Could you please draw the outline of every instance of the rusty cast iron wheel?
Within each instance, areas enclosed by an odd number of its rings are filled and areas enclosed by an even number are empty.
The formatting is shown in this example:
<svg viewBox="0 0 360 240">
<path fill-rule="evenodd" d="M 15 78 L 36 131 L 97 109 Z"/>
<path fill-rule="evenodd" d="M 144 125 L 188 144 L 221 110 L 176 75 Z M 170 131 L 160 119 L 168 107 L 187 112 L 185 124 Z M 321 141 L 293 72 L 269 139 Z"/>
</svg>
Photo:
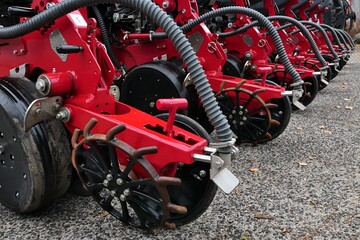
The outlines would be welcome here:
<svg viewBox="0 0 360 240">
<path fill-rule="evenodd" d="M 181 185 L 177 186 L 168 186 L 168 190 L 172 204 L 173 203 L 187 208 L 187 214 L 171 213 L 168 222 L 174 223 L 178 226 L 191 222 L 198 218 L 209 206 L 215 197 L 217 189 L 218 188 L 210 178 L 210 164 L 199 162 L 188 165 L 177 165 L 176 176 L 177 178 L 181 179 Z M 193 133 L 206 139 L 210 142 L 211 140 L 210 136 L 202 126 L 192 119 L 183 115 L 177 114 L 175 120 L 174 124 L 183 129 Z M 168 114 L 163 114 L 157 115 L 157 117 L 166 121 L 168 118 Z"/>
<path fill-rule="evenodd" d="M 86 134 L 84 139 L 78 143 L 73 143 L 74 147 L 72 161 L 85 188 L 102 208 L 116 218 L 124 223 L 135 227 L 144 228 L 154 228 L 168 225 L 167 220 L 171 211 L 187 212 L 185 208 L 171 204 L 167 189 L 167 185 L 176 184 L 180 184 L 180 180 L 176 178 L 166 177 L 160 177 L 158 173 L 143 155 L 152 154 L 156 153 L 157 147 L 152 147 L 136 150 L 127 144 L 115 138 L 108 138 L 107 135 L 95 134 L 90 136 Z M 124 127 L 119 131 L 124 131 Z"/>
<path fill-rule="evenodd" d="M 30 212 L 46 205 L 50 203 L 58 197 L 65 193 L 70 183 L 71 175 L 70 148 L 66 133 L 61 123 L 56 121 L 48 122 L 43 122 L 31 128 L 28 132 L 24 132 L 24 128 L 23 124 L 25 112 L 31 101 L 35 98 L 36 94 L 34 86 L 30 81 L 22 79 L 2 79 L 0 82 L 0 185 L 0 202 L 10 209 L 17 212 Z"/>
</svg>

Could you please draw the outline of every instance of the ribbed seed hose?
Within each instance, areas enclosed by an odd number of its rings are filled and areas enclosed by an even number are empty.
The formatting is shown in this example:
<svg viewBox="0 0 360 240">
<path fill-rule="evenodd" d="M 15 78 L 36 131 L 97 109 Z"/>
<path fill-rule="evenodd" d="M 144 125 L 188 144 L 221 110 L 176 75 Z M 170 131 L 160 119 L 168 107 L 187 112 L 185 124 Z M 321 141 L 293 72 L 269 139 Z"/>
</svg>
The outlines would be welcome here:
<svg viewBox="0 0 360 240">
<path fill-rule="evenodd" d="M 194 51 L 189 42 L 178 26 L 168 15 L 152 2 L 148 0 L 66 0 L 36 15 L 23 23 L 8 27 L 0 28 L 0 39 L 5 39 L 16 38 L 27 34 L 37 30 L 43 26 L 54 21 L 59 18 L 78 9 L 89 6 L 100 4 L 122 3 L 128 6 L 138 10 L 145 14 L 165 32 L 176 48 L 179 54 L 185 63 L 193 81 L 201 102 L 209 119 L 210 122 L 214 127 L 219 142 L 229 142 L 232 138 L 232 133 L 227 120 L 220 110 L 204 71 Z M 225 147 L 218 150 L 224 153 L 231 153 L 231 147 Z"/>
<path fill-rule="evenodd" d="M 264 16 L 260 13 L 254 10 L 247 8 L 241 7 L 231 6 L 229 7 L 225 7 L 212 11 L 206 13 L 191 21 L 182 27 L 183 31 L 185 32 L 189 31 L 193 28 L 199 24 L 215 17 L 224 15 L 229 14 L 243 14 L 251 17 L 254 19 L 258 20 L 261 25 L 265 27 L 273 41 L 277 52 L 279 56 L 280 60 L 284 66 L 284 69 L 291 75 L 294 82 L 292 85 L 296 91 L 302 91 L 302 85 L 303 81 L 298 73 L 293 67 L 291 63 L 288 58 L 287 54 L 282 43 L 282 41 L 277 31 L 270 21 Z"/>
<path fill-rule="evenodd" d="M 336 34 L 343 46 L 345 46 L 346 50 L 350 51 L 351 49 L 344 37 L 341 33 L 340 31 L 339 31 L 335 28 L 332 29 L 334 30 Z"/>
<path fill-rule="evenodd" d="M 298 28 L 300 32 L 302 32 L 307 40 L 308 40 L 311 47 L 316 57 L 319 61 L 321 63 L 322 67 L 326 67 L 326 62 L 322 55 L 321 54 L 314 40 L 309 31 L 305 26 L 295 19 L 285 16 L 272 16 L 267 18 L 271 21 L 273 21 L 272 20 L 284 22 L 291 22 L 276 29 L 279 31 L 287 28 L 294 25 Z M 232 36 L 246 31 L 251 28 L 256 26 L 259 25 L 259 21 L 253 21 L 253 22 L 231 32 L 221 33 L 220 32 L 219 37 L 225 38 L 226 37 Z"/>
<path fill-rule="evenodd" d="M 298 21 L 292 18 L 285 16 L 271 16 L 267 18 L 271 21 L 279 21 L 283 22 L 285 21 L 290 23 L 296 26 L 309 42 L 310 45 L 316 57 L 319 61 L 321 63 L 322 67 L 326 67 L 328 65 L 327 64 L 325 60 L 321 54 L 316 44 L 314 39 L 311 35 L 307 28 L 302 24 Z"/>
<path fill-rule="evenodd" d="M 344 51 L 345 50 L 341 43 L 339 38 L 338 35 L 337 35 L 335 30 L 331 27 L 325 24 L 320 24 L 320 26 L 324 29 L 328 30 L 331 34 L 333 37 L 336 44 L 337 45 L 338 45 L 341 51 Z"/>
<path fill-rule="evenodd" d="M 100 11 L 97 6 L 92 6 L 91 8 L 95 15 L 97 22 L 98 25 L 101 31 L 101 33 L 105 47 L 109 56 L 109 57 L 117 69 L 121 69 L 122 67 L 121 63 L 112 49 L 111 41 L 110 40 L 106 25 L 102 15 Z"/>
<path fill-rule="evenodd" d="M 299 21 L 305 25 L 308 25 L 317 29 L 322 35 L 326 42 L 328 48 L 331 53 L 334 57 L 334 60 L 339 61 L 339 57 L 337 53 L 335 51 L 330 40 L 329 39 L 326 33 L 322 27 L 317 25 L 318 24 L 308 21 Z"/>
</svg>

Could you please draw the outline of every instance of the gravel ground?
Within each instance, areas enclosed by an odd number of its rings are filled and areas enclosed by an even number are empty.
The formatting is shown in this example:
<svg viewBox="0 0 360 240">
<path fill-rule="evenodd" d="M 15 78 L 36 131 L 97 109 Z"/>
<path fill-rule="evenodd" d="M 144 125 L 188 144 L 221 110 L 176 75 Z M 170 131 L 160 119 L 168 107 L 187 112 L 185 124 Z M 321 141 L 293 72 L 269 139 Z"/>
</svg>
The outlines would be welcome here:
<svg viewBox="0 0 360 240">
<path fill-rule="evenodd" d="M 360 84 L 360 53 L 355 53 L 339 75 L 327 88 L 322 91 L 311 105 L 304 112 L 294 112 L 288 128 L 280 137 L 265 145 L 240 147 L 241 153 L 231 169 L 240 180 L 240 185 L 232 194 L 226 195 L 219 191 L 212 204 L 204 214 L 194 222 L 175 230 L 159 230 L 152 234 L 136 229 L 124 226 L 112 217 L 104 213 L 90 198 L 78 197 L 67 194 L 49 207 L 31 215 L 23 215 L 15 214 L 0 206 L 1 219 L 0 230 L 0 239 L 171 239 L 340 239 L 360 239 L 360 163 L 360 137 L 359 98 Z"/>
</svg>

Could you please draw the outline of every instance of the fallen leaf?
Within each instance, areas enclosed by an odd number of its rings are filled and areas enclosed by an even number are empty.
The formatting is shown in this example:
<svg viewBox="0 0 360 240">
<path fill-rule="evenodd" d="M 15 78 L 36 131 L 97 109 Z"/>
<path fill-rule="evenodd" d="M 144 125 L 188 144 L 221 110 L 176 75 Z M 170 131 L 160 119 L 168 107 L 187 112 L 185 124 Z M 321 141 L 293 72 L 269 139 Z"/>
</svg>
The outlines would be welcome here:
<svg viewBox="0 0 360 240">
<path fill-rule="evenodd" d="M 332 131 L 326 130 L 325 130 L 322 132 L 326 135 L 332 135 Z"/>
<path fill-rule="evenodd" d="M 301 166 L 307 166 L 309 164 L 303 161 L 302 161 L 297 163 Z"/>
<path fill-rule="evenodd" d="M 325 129 L 327 127 L 323 125 L 320 125 L 319 128 L 321 129 Z"/>
<path fill-rule="evenodd" d="M 347 85 L 347 83 L 343 82 L 343 85 Z"/>
<path fill-rule="evenodd" d="M 283 233 L 288 233 L 289 231 L 289 229 L 285 227 L 286 228 L 282 228 L 281 231 Z"/>
<path fill-rule="evenodd" d="M 340 109 L 342 107 L 340 106 L 336 106 L 337 109 Z"/>
<path fill-rule="evenodd" d="M 109 215 L 109 212 L 104 211 L 100 213 L 100 217 L 105 218 Z"/>
<path fill-rule="evenodd" d="M 302 130 L 302 128 L 301 127 L 297 127 L 296 130 Z"/>
<path fill-rule="evenodd" d="M 240 196 L 241 192 L 240 187 L 236 187 L 234 192 L 235 192 L 236 195 Z"/>
<path fill-rule="evenodd" d="M 253 168 L 249 169 L 251 172 L 255 173 L 259 171 L 259 168 Z"/>
<path fill-rule="evenodd" d="M 316 202 L 312 200 L 310 200 L 310 203 L 315 206 L 316 206 Z"/>
<path fill-rule="evenodd" d="M 346 98 L 343 99 L 346 101 L 350 101 L 352 99 Z"/>
<path fill-rule="evenodd" d="M 269 219 L 272 220 L 276 218 L 273 216 L 260 214 L 256 214 L 255 217 L 257 219 Z"/>
<path fill-rule="evenodd" d="M 352 110 L 354 108 L 351 106 L 345 106 L 345 109 L 348 110 Z"/>
</svg>

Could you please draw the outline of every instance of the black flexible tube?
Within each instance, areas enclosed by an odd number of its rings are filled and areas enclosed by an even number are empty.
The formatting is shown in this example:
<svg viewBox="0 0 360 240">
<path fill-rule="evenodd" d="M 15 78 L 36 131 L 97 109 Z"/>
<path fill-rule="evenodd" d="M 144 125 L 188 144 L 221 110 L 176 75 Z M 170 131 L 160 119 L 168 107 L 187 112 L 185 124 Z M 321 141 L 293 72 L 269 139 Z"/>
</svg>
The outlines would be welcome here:
<svg viewBox="0 0 360 240">
<path fill-rule="evenodd" d="M 322 67 L 326 67 L 327 65 L 326 61 L 325 60 L 321 54 L 318 48 L 314 39 L 311 35 L 311 34 L 305 26 L 298 21 L 292 18 L 285 16 L 271 16 L 267 18 L 271 21 L 279 21 L 283 22 L 285 21 L 290 23 L 294 25 L 303 33 L 305 37 L 308 41 L 316 57 L 319 61 L 321 63 Z"/>
<path fill-rule="evenodd" d="M 335 62 L 336 61 L 339 61 L 339 57 L 337 53 L 335 51 L 330 40 L 329 39 L 325 31 L 322 27 L 319 26 L 315 23 L 308 21 L 299 21 L 302 23 L 305 25 L 306 25 L 317 28 L 322 35 L 326 43 L 329 50 L 334 57 Z"/>
<path fill-rule="evenodd" d="M 320 26 L 324 29 L 328 30 L 331 34 L 333 37 L 336 44 L 337 45 L 338 45 L 341 51 L 344 51 L 345 50 L 339 39 L 337 34 L 336 33 L 333 28 L 325 24 L 320 24 Z"/>
<path fill-rule="evenodd" d="M 345 39 L 341 32 L 339 31 L 335 28 L 333 28 L 334 31 L 338 37 L 343 46 L 345 46 L 346 50 L 350 51 L 351 49 L 351 48 L 348 43 Z"/>
<path fill-rule="evenodd" d="M 278 28 L 277 27 L 277 31 L 281 30 L 294 25 L 299 28 L 299 31 L 302 32 L 309 42 L 317 59 L 318 59 L 322 66 L 322 67 L 326 67 L 326 65 L 327 65 L 325 60 L 321 54 L 313 38 L 307 28 L 302 24 L 298 21 L 292 18 L 285 16 L 272 16 L 267 18 L 271 21 L 275 20 L 276 21 L 286 21 L 291 23 L 285 25 Z M 250 28 L 257 26 L 259 24 L 258 21 L 253 21 L 252 23 L 244 26 L 243 27 L 231 32 L 219 34 L 219 37 L 225 37 L 234 35 L 244 31 L 246 31 Z"/>
<path fill-rule="evenodd" d="M 343 35 L 347 38 L 349 43 L 352 47 L 352 50 L 355 50 L 356 47 L 354 42 L 349 34 L 349 33 L 346 32 L 346 31 L 339 29 L 340 33 L 341 31 Z"/>
<path fill-rule="evenodd" d="M 342 35 L 344 39 L 350 48 L 350 50 L 354 50 L 354 46 L 355 47 L 353 42 L 352 40 L 347 33 L 343 30 L 339 29 L 335 29 L 340 35 L 341 33 L 341 37 Z"/>
<path fill-rule="evenodd" d="M 193 49 L 185 36 L 173 20 L 153 2 L 146 0 L 66 0 L 42 12 L 22 23 L 9 27 L 0 28 L 0 39 L 5 39 L 16 38 L 37 30 L 48 23 L 50 23 L 65 15 L 83 7 L 99 4 L 116 3 L 122 3 L 130 7 L 137 9 L 145 14 L 162 29 L 173 43 L 187 67 L 192 78 L 199 97 L 211 124 L 213 125 L 218 138 L 217 140 L 221 142 L 230 142 L 232 139 L 232 133 L 227 120 L 222 113 L 202 67 Z M 229 154 L 232 150 L 230 146 L 217 149 L 222 153 Z"/>
<path fill-rule="evenodd" d="M 97 6 L 93 5 L 91 8 L 95 15 L 95 17 L 97 21 L 97 23 L 101 31 L 101 33 L 105 47 L 109 56 L 109 57 L 117 69 L 121 69 L 123 67 L 115 54 L 112 48 L 112 46 L 107 29 L 105 22 L 100 11 Z"/>
<path fill-rule="evenodd" d="M 284 69 L 289 73 L 292 78 L 294 82 L 292 85 L 296 91 L 302 91 L 302 85 L 303 81 L 298 73 L 293 67 L 289 60 L 281 39 L 275 28 L 269 20 L 264 16 L 260 13 L 254 10 L 247 8 L 241 7 L 231 6 L 229 7 L 225 7 L 212 11 L 206 13 L 191 21 L 185 25 L 182 26 L 183 31 L 186 32 L 190 31 L 191 29 L 199 24 L 215 17 L 224 15 L 229 14 L 243 14 L 251 17 L 254 19 L 258 20 L 260 24 L 266 28 L 270 36 L 273 40 L 277 53 L 279 56 L 280 60 L 284 66 Z"/>
</svg>

